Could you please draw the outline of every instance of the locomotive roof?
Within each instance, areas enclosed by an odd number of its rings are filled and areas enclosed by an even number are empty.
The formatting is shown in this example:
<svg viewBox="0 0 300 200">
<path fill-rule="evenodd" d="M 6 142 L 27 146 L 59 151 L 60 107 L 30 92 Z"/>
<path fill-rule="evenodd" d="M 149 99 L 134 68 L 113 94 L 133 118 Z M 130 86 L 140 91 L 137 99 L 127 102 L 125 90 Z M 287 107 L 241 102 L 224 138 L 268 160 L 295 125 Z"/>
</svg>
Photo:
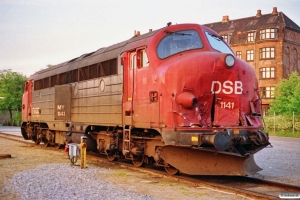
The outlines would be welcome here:
<svg viewBox="0 0 300 200">
<path fill-rule="evenodd" d="M 129 39 L 119 43 L 117 43 L 107 47 L 103 47 L 93 52 L 87 53 L 84 54 L 78 57 L 74 58 L 70 60 L 56 65 L 39 71 L 29 77 L 32 79 L 38 80 L 68 71 L 97 63 L 108 60 L 116 58 L 123 52 L 126 46 L 127 45 L 136 41 L 141 40 L 154 35 L 156 32 L 160 30 L 160 29 L 153 31 L 140 35 L 136 35 Z"/>
</svg>

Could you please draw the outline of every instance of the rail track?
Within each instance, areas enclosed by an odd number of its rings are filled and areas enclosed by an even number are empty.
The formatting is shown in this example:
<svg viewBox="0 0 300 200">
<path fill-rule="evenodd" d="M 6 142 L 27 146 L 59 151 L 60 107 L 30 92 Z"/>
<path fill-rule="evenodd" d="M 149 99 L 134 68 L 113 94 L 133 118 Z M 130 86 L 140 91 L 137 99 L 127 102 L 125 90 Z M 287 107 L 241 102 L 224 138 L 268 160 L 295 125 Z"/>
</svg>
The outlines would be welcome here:
<svg viewBox="0 0 300 200">
<path fill-rule="evenodd" d="M 182 181 L 186 182 L 191 183 L 196 187 L 202 188 L 203 187 L 225 192 L 226 193 L 233 193 L 239 196 L 251 199 L 277 199 L 281 197 L 286 194 L 290 194 L 295 195 L 300 199 L 300 186 L 296 185 L 287 184 L 283 183 L 248 177 L 236 176 L 191 176 L 183 174 L 176 176 L 172 176 L 168 174 L 161 168 L 154 168 L 150 166 L 145 166 L 145 168 L 138 168 L 129 163 L 125 160 L 121 160 L 113 163 L 132 170 L 136 170 L 154 174 L 154 175 L 170 177 L 174 179 L 174 181 Z M 25 140 L 20 136 L 0 132 L 0 137 L 24 143 L 31 144 L 35 144 L 31 141 Z M 101 162 L 105 162 L 110 163 L 105 156 L 99 154 L 93 153 L 88 153 L 88 160 L 95 161 L 101 160 Z M 49 148 L 49 150 L 59 150 L 54 148 Z M 44 145 L 42 144 L 36 146 L 39 147 Z"/>
</svg>

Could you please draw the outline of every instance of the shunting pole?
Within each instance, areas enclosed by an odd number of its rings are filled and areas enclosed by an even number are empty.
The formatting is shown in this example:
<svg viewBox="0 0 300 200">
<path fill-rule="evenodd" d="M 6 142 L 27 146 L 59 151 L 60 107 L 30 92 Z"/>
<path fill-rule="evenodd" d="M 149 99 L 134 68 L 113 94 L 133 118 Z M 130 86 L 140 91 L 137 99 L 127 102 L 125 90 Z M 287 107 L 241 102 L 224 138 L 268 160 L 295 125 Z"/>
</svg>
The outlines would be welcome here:
<svg viewBox="0 0 300 200">
<path fill-rule="evenodd" d="M 81 136 L 81 142 L 80 144 L 81 148 L 80 155 L 81 153 L 80 159 L 81 157 L 80 168 L 82 169 L 86 168 L 86 150 L 87 144 L 86 146 L 87 138 L 86 136 Z"/>
</svg>

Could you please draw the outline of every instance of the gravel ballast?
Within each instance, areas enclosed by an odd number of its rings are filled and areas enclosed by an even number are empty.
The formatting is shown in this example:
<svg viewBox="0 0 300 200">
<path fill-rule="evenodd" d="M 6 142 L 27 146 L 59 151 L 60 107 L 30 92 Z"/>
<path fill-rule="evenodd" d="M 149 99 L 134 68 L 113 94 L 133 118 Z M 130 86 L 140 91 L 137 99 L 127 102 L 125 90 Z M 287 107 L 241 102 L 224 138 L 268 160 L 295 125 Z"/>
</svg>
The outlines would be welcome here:
<svg viewBox="0 0 300 200">
<path fill-rule="evenodd" d="M 78 166 L 70 167 L 70 164 L 45 164 L 29 170 L 15 174 L 12 179 L 10 184 L 3 189 L 6 190 L 13 190 L 20 199 L 129 199 L 153 199 L 146 195 L 137 194 L 127 189 L 115 185 L 99 178 L 99 174 L 104 173 L 108 173 L 107 170 L 93 167 L 89 167 L 81 171 Z"/>
<path fill-rule="evenodd" d="M 133 170 L 125 166 L 102 160 L 88 160 L 86 169 L 80 169 L 79 161 L 72 167 L 65 151 L 52 151 L 51 148 L 37 147 L 33 144 L 25 144 L 0 137 L 0 154 L 11 154 L 12 158 L 0 159 L 0 199 L 11 200 L 20 199 L 24 200 L 41 199 L 98 199 L 139 199 L 152 199 L 156 200 L 165 199 L 187 199 L 191 200 L 202 199 L 248 199 L 236 193 L 225 192 L 217 189 L 209 188 L 204 185 L 195 186 L 191 183 L 183 182 L 175 177 L 168 177 L 153 173 L 140 169 Z"/>
</svg>

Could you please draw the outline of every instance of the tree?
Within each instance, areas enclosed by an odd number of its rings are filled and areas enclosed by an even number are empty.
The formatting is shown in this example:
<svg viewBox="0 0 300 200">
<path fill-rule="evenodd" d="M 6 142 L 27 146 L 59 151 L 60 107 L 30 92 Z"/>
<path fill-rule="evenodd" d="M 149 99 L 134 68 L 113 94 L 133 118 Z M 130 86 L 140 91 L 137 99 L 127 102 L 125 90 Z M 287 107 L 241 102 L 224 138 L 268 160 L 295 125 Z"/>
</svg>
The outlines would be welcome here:
<svg viewBox="0 0 300 200">
<path fill-rule="evenodd" d="M 270 112 L 275 112 L 279 114 L 283 114 L 292 115 L 293 112 L 300 113 L 300 77 L 297 72 L 294 72 L 290 74 L 288 79 L 282 79 L 280 83 L 275 87 L 275 98 L 276 99 L 271 102 L 270 103 L 271 107 Z"/>
<path fill-rule="evenodd" d="M 13 117 L 12 115 L 12 111 L 21 111 L 22 103 L 22 97 L 25 83 L 27 79 L 27 77 L 23 75 L 16 72 L 12 72 L 11 70 L 0 70 L 0 96 L 2 97 L 0 100 L 0 111 L 5 114 L 8 110 L 10 117 L 11 121 Z"/>
</svg>

